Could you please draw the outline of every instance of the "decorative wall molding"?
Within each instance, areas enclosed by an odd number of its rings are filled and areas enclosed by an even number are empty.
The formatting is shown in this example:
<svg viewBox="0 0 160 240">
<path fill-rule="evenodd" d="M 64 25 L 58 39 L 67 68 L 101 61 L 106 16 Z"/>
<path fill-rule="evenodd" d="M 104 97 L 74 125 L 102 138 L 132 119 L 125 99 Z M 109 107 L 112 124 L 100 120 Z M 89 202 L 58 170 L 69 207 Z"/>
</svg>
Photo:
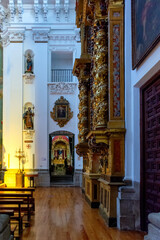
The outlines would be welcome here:
<svg viewBox="0 0 160 240">
<path fill-rule="evenodd" d="M 34 23 L 36 23 L 40 21 L 40 20 L 44 23 L 48 21 L 52 23 L 61 22 L 68 22 L 70 18 L 73 24 L 74 18 L 74 12 L 75 6 L 74 1 L 65 0 L 61 1 L 62 0 L 57 0 L 53 1 L 48 4 L 48 0 L 41 0 L 43 1 L 35 0 L 30 1 L 20 0 L 9 0 L 9 2 L 10 3 L 6 3 L 4 2 L 8 2 L 7 0 L 4 0 L 4 1 L 0 1 L 0 5 L 6 9 L 7 13 L 7 20 L 12 23 L 15 21 L 16 22 L 21 22 L 25 23 L 26 19 L 26 16 L 23 20 L 23 15 L 24 15 L 28 14 L 28 10 L 31 10 L 33 13 L 31 17 Z M 43 15 L 43 19 L 42 21 L 42 17 Z"/>
<path fill-rule="evenodd" d="M 23 74 L 24 83 L 27 84 L 33 84 L 33 81 L 35 77 L 35 75 L 30 73 L 25 73 L 27 74 Z"/>
<path fill-rule="evenodd" d="M 69 11 L 69 0 L 64 0 L 64 10 L 65 16 L 65 20 L 68 21 Z"/>
<path fill-rule="evenodd" d="M 18 0 L 17 5 L 17 10 L 19 22 L 22 22 L 22 18 L 23 10 L 22 0 Z"/>
<path fill-rule="evenodd" d="M 23 42 L 25 37 L 25 29 L 20 30 L 19 28 L 19 30 L 15 29 L 16 30 L 10 29 L 12 30 L 9 30 L 2 32 L 1 36 L 1 40 L 3 47 L 7 46 L 12 42 L 16 42 L 14 43 L 19 42 L 17 43 L 22 42 Z"/>
<path fill-rule="evenodd" d="M 23 130 L 24 134 L 25 140 L 29 140 L 33 139 L 33 136 L 35 132 L 35 130 Z"/>
<path fill-rule="evenodd" d="M 82 41 L 80 39 L 80 30 L 79 29 L 75 29 L 75 40 L 78 42 Z"/>
<path fill-rule="evenodd" d="M 33 37 L 35 42 L 48 42 L 49 36 L 48 38 L 49 29 L 37 30 L 39 29 L 35 30 L 33 28 Z"/>
<path fill-rule="evenodd" d="M 3 6 L 1 4 L 0 7 L 0 31 L 4 30 L 3 29 L 3 25 L 7 16 L 7 12 Z"/>
<path fill-rule="evenodd" d="M 48 0 L 43 0 L 43 7 L 42 8 L 44 17 L 44 21 L 47 22 L 48 6 Z"/>
<path fill-rule="evenodd" d="M 24 40 L 25 33 L 23 32 L 12 32 L 9 34 L 9 38 L 10 42 L 23 42 Z"/>
<path fill-rule="evenodd" d="M 57 94 L 74 94 L 77 88 L 77 83 L 64 83 L 58 82 L 60 83 L 51 83 L 47 84 L 49 85 L 49 93 L 50 95 Z"/>
<path fill-rule="evenodd" d="M 38 22 L 38 16 L 40 8 L 38 1 L 39 0 L 34 0 L 34 7 L 35 17 L 35 21 Z"/>
<path fill-rule="evenodd" d="M 14 0 L 10 0 L 9 3 L 9 9 L 10 17 L 11 21 L 14 21 L 15 11 Z"/>
<path fill-rule="evenodd" d="M 56 0 L 55 6 L 56 18 L 57 21 L 60 21 L 60 15 L 59 17 L 60 13 L 60 0 Z"/>
<path fill-rule="evenodd" d="M 58 42 L 61 41 L 75 41 L 76 39 L 76 35 L 74 34 L 58 34 L 52 35 L 54 34 L 49 34 L 49 40 L 58 41 Z"/>
<path fill-rule="evenodd" d="M 1 42 L 3 47 L 5 47 L 9 45 L 10 41 L 9 40 L 9 36 L 8 31 L 4 31 L 6 32 L 2 32 L 1 37 Z"/>
<path fill-rule="evenodd" d="M 70 51 L 74 53 L 76 50 L 74 47 L 69 46 L 63 47 L 65 46 L 61 47 L 63 46 L 53 45 L 50 44 L 49 47 L 49 51 L 65 51 L 63 52 L 68 51 Z"/>
</svg>

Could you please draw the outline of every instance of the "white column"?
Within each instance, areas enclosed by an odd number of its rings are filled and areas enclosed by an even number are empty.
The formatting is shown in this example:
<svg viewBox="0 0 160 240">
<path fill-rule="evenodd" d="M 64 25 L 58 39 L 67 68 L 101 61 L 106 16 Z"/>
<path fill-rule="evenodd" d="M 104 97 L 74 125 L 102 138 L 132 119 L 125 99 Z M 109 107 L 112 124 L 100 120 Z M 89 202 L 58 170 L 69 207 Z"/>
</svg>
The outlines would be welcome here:
<svg viewBox="0 0 160 240">
<path fill-rule="evenodd" d="M 6 47 L 4 47 L 3 64 L 4 71 L 3 74 L 3 93 L 4 91 L 3 100 L 3 148 L 5 167 L 9 165 L 12 170 L 18 168 L 18 160 L 15 156 L 15 152 L 17 148 L 22 148 L 22 78 L 23 60 L 22 62 L 23 43 L 11 43 Z M 10 164 L 8 161 L 8 156 L 10 156 Z"/>
</svg>

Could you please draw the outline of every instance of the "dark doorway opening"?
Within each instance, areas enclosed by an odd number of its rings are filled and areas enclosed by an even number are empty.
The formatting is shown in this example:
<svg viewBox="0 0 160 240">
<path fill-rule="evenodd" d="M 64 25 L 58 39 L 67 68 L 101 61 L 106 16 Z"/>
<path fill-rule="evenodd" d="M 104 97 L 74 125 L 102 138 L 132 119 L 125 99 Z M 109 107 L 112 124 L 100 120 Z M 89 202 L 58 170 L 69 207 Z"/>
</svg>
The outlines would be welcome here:
<svg viewBox="0 0 160 240">
<path fill-rule="evenodd" d="M 74 134 L 67 131 L 58 131 L 51 133 L 49 136 L 49 160 L 50 178 L 50 182 L 56 184 L 69 184 L 73 183 L 74 165 Z"/>
<path fill-rule="evenodd" d="M 159 192 L 160 188 L 160 74 L 158 74 L 145 85 L 141 90 L 141 229 L 147 232 L 148 228 L 148 214 L 154 212 L 160 212 L 160 196 Z"/>
</svg>

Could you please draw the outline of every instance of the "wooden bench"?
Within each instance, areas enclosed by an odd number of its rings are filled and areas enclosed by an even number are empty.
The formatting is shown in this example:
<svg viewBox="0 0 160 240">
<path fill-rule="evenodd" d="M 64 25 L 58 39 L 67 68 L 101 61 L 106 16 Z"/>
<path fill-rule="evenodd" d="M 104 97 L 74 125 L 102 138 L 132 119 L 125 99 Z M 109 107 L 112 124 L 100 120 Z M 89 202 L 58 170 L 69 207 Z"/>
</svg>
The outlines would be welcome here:
<svg viewBox="0 0 160 240">
<path fill-rule="evenodd" d="M 14 216 L 14 210 L 10 209 L 11 210 L 7 209 L 0 209 L 0 214 L 6 214 L 10 216 Z"/>
<path fill-rule="evenodd" d="M 20 235 L 23 229 L 22 226 L 23 213 L 22 215 L 21 210 L 21 206 L 23 203 L 24 202 L 23 199 L 11 199 L 3 198 L 5 199 L 0 199 L 0 208 L 1 212 L 3 210 L 18 210 L 18 215 L 15 215 L 15 214 L 9 218 L 12 220 L 13 219 L 17 221 L 18 221 L 19 227 L 19 233 Z M 6 209 L 8 208 L 10 207 L 10 209 Z"/>
<path fill-rule="evenodd" d="M 22 207 L 22 210 L 25 211 L 26 211 L 28 223 L 30 221 L 31 211 L 30 200 L 32 197 L 32 193 L 30 192 L 22 192 L 18 191 L 20 192 L 15 191 L 17 192 L 13 191 L 0 191 L 0 199 L 2 199 L 2 200 L 6 198 L 9 198 L 14 200 L 23 199 L 23 203 L 25 203 L 25 206 Z"/>
<path fill-rule="evenodd" d="M 9 191 L 13 192 L 17 191 L 15 192 L 31 192 L 30 203 L 33 204 L 33 211 L 35 211 L 35 200 L 33 195 L 35 191 L 35 188 L 28 188 L 22 187 L 24 188 L 14 187 L 7 187 L 1 188 L 0 186 L 0 191 L 7 191 L 11 192 Z"/>
</svg>

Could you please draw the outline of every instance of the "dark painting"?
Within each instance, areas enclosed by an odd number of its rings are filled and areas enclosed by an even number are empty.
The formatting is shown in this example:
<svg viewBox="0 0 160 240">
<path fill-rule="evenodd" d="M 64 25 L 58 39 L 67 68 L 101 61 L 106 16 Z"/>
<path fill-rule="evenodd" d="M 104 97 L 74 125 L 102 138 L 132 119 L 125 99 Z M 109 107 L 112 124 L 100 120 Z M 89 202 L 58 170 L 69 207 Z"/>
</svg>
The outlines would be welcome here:
<svg viewBox="0 0 160 240">
<path fill-rule="evenodd" d="M 67 117 L 67 106 L 65 105 L 57 105 L 57 118 L 62 119 L 68 118 Z"/>
<path fill-rule="evenodd" d="M 132 63 L 133 69 L 139 65 L 145 58 L 157 43 L 160 39 L 160 0 L 132 0 L 132 46 L 133 44 L 132 51 Z"/>
</svg>

